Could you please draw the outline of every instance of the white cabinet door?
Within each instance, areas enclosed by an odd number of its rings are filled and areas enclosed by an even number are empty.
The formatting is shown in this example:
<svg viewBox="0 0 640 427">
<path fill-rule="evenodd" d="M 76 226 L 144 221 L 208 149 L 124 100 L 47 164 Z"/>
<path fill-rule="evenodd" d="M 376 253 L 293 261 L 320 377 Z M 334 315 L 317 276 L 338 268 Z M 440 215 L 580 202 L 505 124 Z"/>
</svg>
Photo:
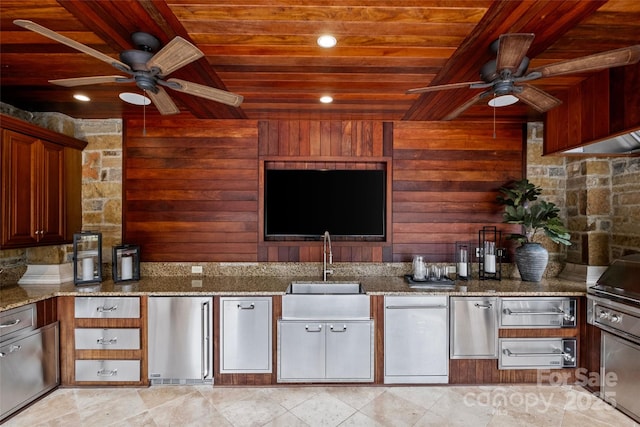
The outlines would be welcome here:
<svg viewBox="0 0 640 427">
<path fill-rule="evenodd" d="M 372 349 L 373 335 L 373 321 L 353 321 L 349 322 L 330 322 L 326 324 L 326 379 L 353 380 L 373 380 L 373 353 Z"/>
<path fill-rule="evenodd" d="M 305 381 L 315 379 L 325 379 L 325 324 L 321 322 L 287 321 L 279 321 L 279 361 L 278 380 L 293 381 Z"/>
<path fill-rule="evenodd" d="M 272 302 L 271 297 L 264 297 L 252 298 L 248 297 L 234 298 L 221 297 L 221 358 L 220 373 L 272 373 Z"/>
</svg>

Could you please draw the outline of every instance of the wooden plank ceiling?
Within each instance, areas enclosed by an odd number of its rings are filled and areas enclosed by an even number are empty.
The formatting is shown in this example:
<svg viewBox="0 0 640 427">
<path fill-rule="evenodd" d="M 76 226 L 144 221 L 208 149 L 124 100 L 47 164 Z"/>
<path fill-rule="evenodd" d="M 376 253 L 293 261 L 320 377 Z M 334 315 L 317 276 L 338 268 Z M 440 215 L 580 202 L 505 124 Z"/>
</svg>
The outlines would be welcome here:
<svg viewBox="0 0 640 427">
<path fill-rule="evenodd" d="M 240 0 L 211 2 L 203 0 L 113 0 L 4 0 L 0 1 L 1 101 L 29 111 L 57 111 L 79 118 L 109 118 L 141 113 L 141 108 L 123 103 L 117 96 L 122 91 L 140 92 L 133 83 L 107 84 L 68 88 L 49 84 L 48 80 L 120 73 L 105 63 L 13 24 L 14 19 L 29 19 L 117 59 L 119 51 L 132 48 L 129 35 L 136 30 L 152 33 L 164 44 L 179 35 L 194 43 L 206 56 L 170 74 L 174 77 L 235 92 L 244 96 L 244 104 L 236 108 L 166 89 L 185 116 L 192 115 L 199 118 L 302 119 L 440 120 L 479 91 L 465 88 L 418 95 L 405 95 L 407 88 L 477 80 L 480 67 L 493 57 L 487 47 L 504 32 L 533 32 L 536 36 L 528 54 L 532 67 L 640 43 L 640 4 L 637 0 L 515 1 L 463 0 L 396 0 L 388 3 L 375 0 Z M 533 85 L 554 94 L 566 90 L 589 75 L 584 73 L 533 81 Z M 525 121 L 542 117 L 521 102 L 495 111 L 502 120 Z M 456 119 L 463 120 L 491 117 L 494 110 L 481 101 Z M 317 36 L 332 33 L 339 42 L 334 49 L 324 49 L 316 45 Z M 92 97 L 91 104 L 83 104 L 71 98 L 78 91 Z M 335 101 L 329 105 L 318 103 L 321 95 L 332 95 Z M 146 109 L 148 115 L 158 114 L 153 106 Z"/>
</svg>

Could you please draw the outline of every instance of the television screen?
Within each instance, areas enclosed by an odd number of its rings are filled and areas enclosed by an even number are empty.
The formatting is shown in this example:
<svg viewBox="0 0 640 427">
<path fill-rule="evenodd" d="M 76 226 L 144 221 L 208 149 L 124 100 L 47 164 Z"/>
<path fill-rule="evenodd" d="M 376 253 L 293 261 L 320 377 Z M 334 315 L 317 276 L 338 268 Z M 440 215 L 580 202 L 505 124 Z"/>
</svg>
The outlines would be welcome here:
<svg viewBox="0 0 640 427">
<path fill-rule="evenodd" d="M 357 239 L 384 240 L 386 233 L 386 174 L 384 170 L 285 170 L 267 169 L 265 173 L 264 222 L 265 238 L 297 237 L 302 238 L 321 237 L 327 230 L 332 236 Z"/>
</svg>

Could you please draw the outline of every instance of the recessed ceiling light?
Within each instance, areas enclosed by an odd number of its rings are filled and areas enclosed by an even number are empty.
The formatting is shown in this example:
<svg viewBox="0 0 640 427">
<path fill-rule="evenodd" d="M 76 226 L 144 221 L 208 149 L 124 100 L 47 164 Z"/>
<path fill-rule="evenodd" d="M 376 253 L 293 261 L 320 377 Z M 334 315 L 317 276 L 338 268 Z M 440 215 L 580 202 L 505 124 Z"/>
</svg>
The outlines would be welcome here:
<svg viewBox="0 0 640 427">
<path fill-rule="evenodd" d="M 498 96 L 493 98 L 488 101 L 488 105 L 492 107 L 501 107 L 508 106 L 514 104 L 518 102 L 518 98 L 512 95 L 508 94 L 509 95 L 504 95 Z"/>
<path fill-rule="evenodd" d="M 148 97 L 135 93 L 125 92 L 119 94 L 119 98 L 128 103 L 136 105 L 151 105 L 151 101 Z"/>
<path fill-rule="evenodd" d="M 317 43 L 318 45 L 324 48 L 330 48 L 334 47 L 337 43 L 337 41 L 335 37 L 331 35 L 323 35 L 319 37 L 318 36 Z"/>
<path fill-rule="evenodd" d="M 332 103 L 333 101 L 333 97 L 327 95 L 320 97 L 320 102 L 325 104 Z"/>
<path fill-rule="evenodd" d="M 73 98 L 80 101 L 87 102 L 91 100 L 89 97 L 83 94 L 75 94 L 74 93 Z"/>
</svg>

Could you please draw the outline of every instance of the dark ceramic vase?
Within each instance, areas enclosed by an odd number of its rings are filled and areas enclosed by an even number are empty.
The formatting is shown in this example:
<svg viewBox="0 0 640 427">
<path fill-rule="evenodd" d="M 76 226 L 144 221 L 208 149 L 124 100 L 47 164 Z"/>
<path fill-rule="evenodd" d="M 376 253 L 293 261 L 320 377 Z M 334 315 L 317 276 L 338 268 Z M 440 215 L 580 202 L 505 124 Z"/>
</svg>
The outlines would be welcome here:
<svg viewBox="0 0 640 427">
<path fill-rule="evenodd" d="M 523 281 L 537 282 L 541 281 L 547 266 L 549 257 L 548 251 L 539 243 L 525 243 L 515 249 L 515 261 Z"/>
</svg>

